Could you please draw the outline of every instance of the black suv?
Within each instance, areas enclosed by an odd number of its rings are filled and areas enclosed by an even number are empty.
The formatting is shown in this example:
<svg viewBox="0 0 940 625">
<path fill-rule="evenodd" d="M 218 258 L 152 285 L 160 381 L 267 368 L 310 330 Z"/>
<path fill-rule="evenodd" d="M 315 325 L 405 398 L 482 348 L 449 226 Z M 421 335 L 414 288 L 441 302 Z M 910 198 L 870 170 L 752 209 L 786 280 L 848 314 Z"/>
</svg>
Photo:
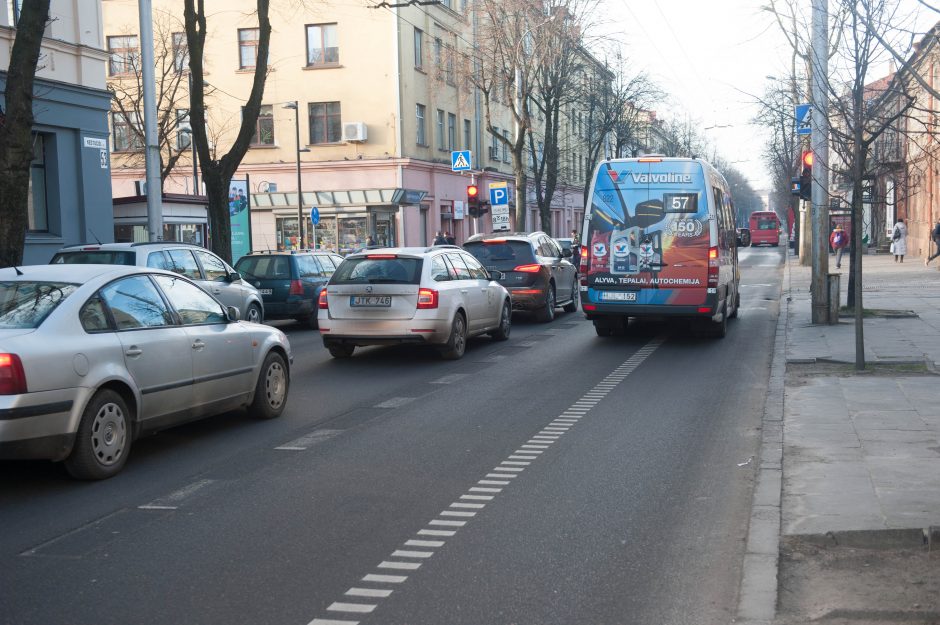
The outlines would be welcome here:
<svg viewBox="0 0 940 625">
<path fill-rule="evenodd" d="M 554 319 L 556 306 L 564 306 L 565 312 L 573 312 L 577 310 L 579 299 L 577 268 L 568 260 L 572 254 L 571 249 L 562 249 L 556 241 L 543 232 L 526 233 L 498 233 L 473 235 L 462 246 L 499 278 L 499 282 L 511 293 L 513 310 L 534 311 L 541 321 L 548 322 Z"/>
<path fill-rule="evenodd" d="M 265 320 L 284 319 L 292 318 L 312 328 L 317 328 L 318 299 L 320 293 L 343 258 L 333 253 L 313 251 L 270 251 L 250 253 L 237 261 L 235 268 L 248 282 L 258 288 L 264 303 Z"/>
</svg>

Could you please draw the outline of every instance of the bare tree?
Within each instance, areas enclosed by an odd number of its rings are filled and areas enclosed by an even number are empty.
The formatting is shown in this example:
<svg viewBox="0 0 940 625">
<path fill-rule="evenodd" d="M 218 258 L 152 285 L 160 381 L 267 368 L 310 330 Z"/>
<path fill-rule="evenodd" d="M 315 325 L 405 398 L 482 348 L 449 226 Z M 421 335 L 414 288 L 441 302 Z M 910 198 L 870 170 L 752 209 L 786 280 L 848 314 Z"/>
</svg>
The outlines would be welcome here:
<svg viewBox="0 0 940 625">
<path fill-rule="evenodd" d="M 6 109 L 0 122 L 0 266 L 20 265 L 22 261 L 28 224 L 29 183 L 30 164 L 33 159 L 33 85 L 41 48 L 44 30 L 49 17 L 50 0 L 33 0 L 22 5 L 8 67 L 4 97 Z"/>
<path fill-rule="evenodd" d="M 231 179 L 248 149 L 260 114 L 261 104 L 268 68 L 268 61 L 271 26 L 268 15 L 269 0 L 257 0 L 257 13 L 259 28 L 259 38 L 251 92 L 242 110 L 242 118 L 238 133 L 230 150 L 217 160 L 211 151 L 207 127 L 204 86 L 204 50 L 207 27 L 205 0 L 184 0 L 184 20 L 193 88 L 190 93 L 190 121 L 208 199 L 208 210 L 212 250 L 231 263 L 231 228 L 228 201 L 228 189 Z"/>
<path fill-rule="evenodd" d="M 798 201 L 790 191 L 795 164 L 800 157 L 800 143 L 794 131 L 795 125 L 794 110 L 799 98 L 794 96 L 792 84 L 788 86 L 785 81 L 774 80 L 769 86 L 760 103 L 760 110 L 754 121 L 764 126 L 772 133 L 763 151 L 763 159 L 771 175 L 771 205 L 783 207 L 793 207 Z M 800 237 L 799 220 L 795 219 L 794 224 L 796 236 Z"/>
</svg>

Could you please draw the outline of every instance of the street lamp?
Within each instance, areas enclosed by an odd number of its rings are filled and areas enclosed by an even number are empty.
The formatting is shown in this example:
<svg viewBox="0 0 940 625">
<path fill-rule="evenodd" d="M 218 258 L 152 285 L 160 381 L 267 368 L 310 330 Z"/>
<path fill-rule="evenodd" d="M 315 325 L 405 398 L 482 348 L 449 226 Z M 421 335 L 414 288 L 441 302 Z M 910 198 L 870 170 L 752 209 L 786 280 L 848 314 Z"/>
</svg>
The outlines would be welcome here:
<svg viewBox="0 0 940 625">
<path fill-rule="evenodd" d="M 310 152 L 308 148 L 301 149 L 299 129 L 299 101 L 294 101 L 288 103 L 283 106 L 284 109 L 291 109 L 295 111 L 296 162 L 298 205 L 298 249 L 305 249 L 304 225 L 301 174 L 301 163 L 300 156 L 301 152 Z"/>
</svg>

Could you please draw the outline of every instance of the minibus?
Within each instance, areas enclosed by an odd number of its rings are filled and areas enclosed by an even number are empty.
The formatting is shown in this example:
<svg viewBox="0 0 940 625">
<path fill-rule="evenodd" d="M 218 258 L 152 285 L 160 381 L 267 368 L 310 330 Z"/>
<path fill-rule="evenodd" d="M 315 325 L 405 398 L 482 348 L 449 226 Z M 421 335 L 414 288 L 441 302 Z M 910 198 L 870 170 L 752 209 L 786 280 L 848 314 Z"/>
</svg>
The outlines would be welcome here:
<svg viewBox="0 0 940 625">
<path fill-rule="evenodd" d="M 712 166 L 699 158 L 648 157 L 601 161 L 593 176 L 582 229 L 580 287 L 583 310 L 599 336 L 610 336 L 625 331 L 629 318 L 659 317 L 692 319 L 705 333 L 722 338 L 726 334 L 728 319 L 736 317 L 740 304 L 735 215 L 729 187 L 724 177 Z"/>
<path fill-rule="evenodd" d="M 780 221 L 776 212 L 772 211 L 754 211 L 749 218 L 749 226 L 752 246 L 765 245 L 778 246 L 780 238 Z"/>
</svg>

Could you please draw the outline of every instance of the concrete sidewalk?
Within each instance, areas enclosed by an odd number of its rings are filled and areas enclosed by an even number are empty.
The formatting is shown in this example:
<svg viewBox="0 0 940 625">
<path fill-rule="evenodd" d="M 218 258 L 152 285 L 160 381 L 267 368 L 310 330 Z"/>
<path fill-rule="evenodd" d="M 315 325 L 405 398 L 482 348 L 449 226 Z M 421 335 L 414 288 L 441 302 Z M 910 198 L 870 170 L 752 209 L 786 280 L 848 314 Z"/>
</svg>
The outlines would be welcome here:
<svg viewBox="0 0 940 625">
<path fill-rule="evenodd" d="M 896 263 L 891 255 L 863 256 L 863 307 L 879 315 L 864 319 L 864 341 L 867 372 L 855 373 L 855 329 L 852 317 L 843 317 L 837 325 L 813 325 L 810 321 L 810 267 L 800 266 L 794 255 L 787 258 L 770 389 L 765 409 L 762 451 L 736 623 L 787 623 L 819 618 L 821 623 L 865 622 L 932 622 L 940 617 L 940 536 L 934 534 L 933 557 L 919 558 L 927 528 L 940 526 L 940 288 L 940 270 L 924 267 L 922 259 L 908 257 L 904 263 Z M 863 550 L 888 547 L 908 551 L 874 559 L 884 568 L 901 567 L 903 571 L 869 569 L 883 578 L 875 582 L 845 563 Z M 884 588 L 887 599 L 871 589 L 902 579 L 922 591 L 925 597 L 913 599 L 899 589 Z M 846 302 L 848 257 L 839 271 L 831 258 L 831 272 L 841 273 L 841 302 Z M 813 609 L 799 615 L 800 593 Z M 807 553 L 792 545 L 819 545 Z M 851 545 L 851 553 L 825 549 Z M 901 602 L 901 606 L 883 606 L 892 597 Z M 871 615 L 892 613 L 891 621 Z M 855 614 L 856 620 L 837 620 L 847 614 Z M 841 576 L 832 572 L 844 567 Z"/>
</svg>

